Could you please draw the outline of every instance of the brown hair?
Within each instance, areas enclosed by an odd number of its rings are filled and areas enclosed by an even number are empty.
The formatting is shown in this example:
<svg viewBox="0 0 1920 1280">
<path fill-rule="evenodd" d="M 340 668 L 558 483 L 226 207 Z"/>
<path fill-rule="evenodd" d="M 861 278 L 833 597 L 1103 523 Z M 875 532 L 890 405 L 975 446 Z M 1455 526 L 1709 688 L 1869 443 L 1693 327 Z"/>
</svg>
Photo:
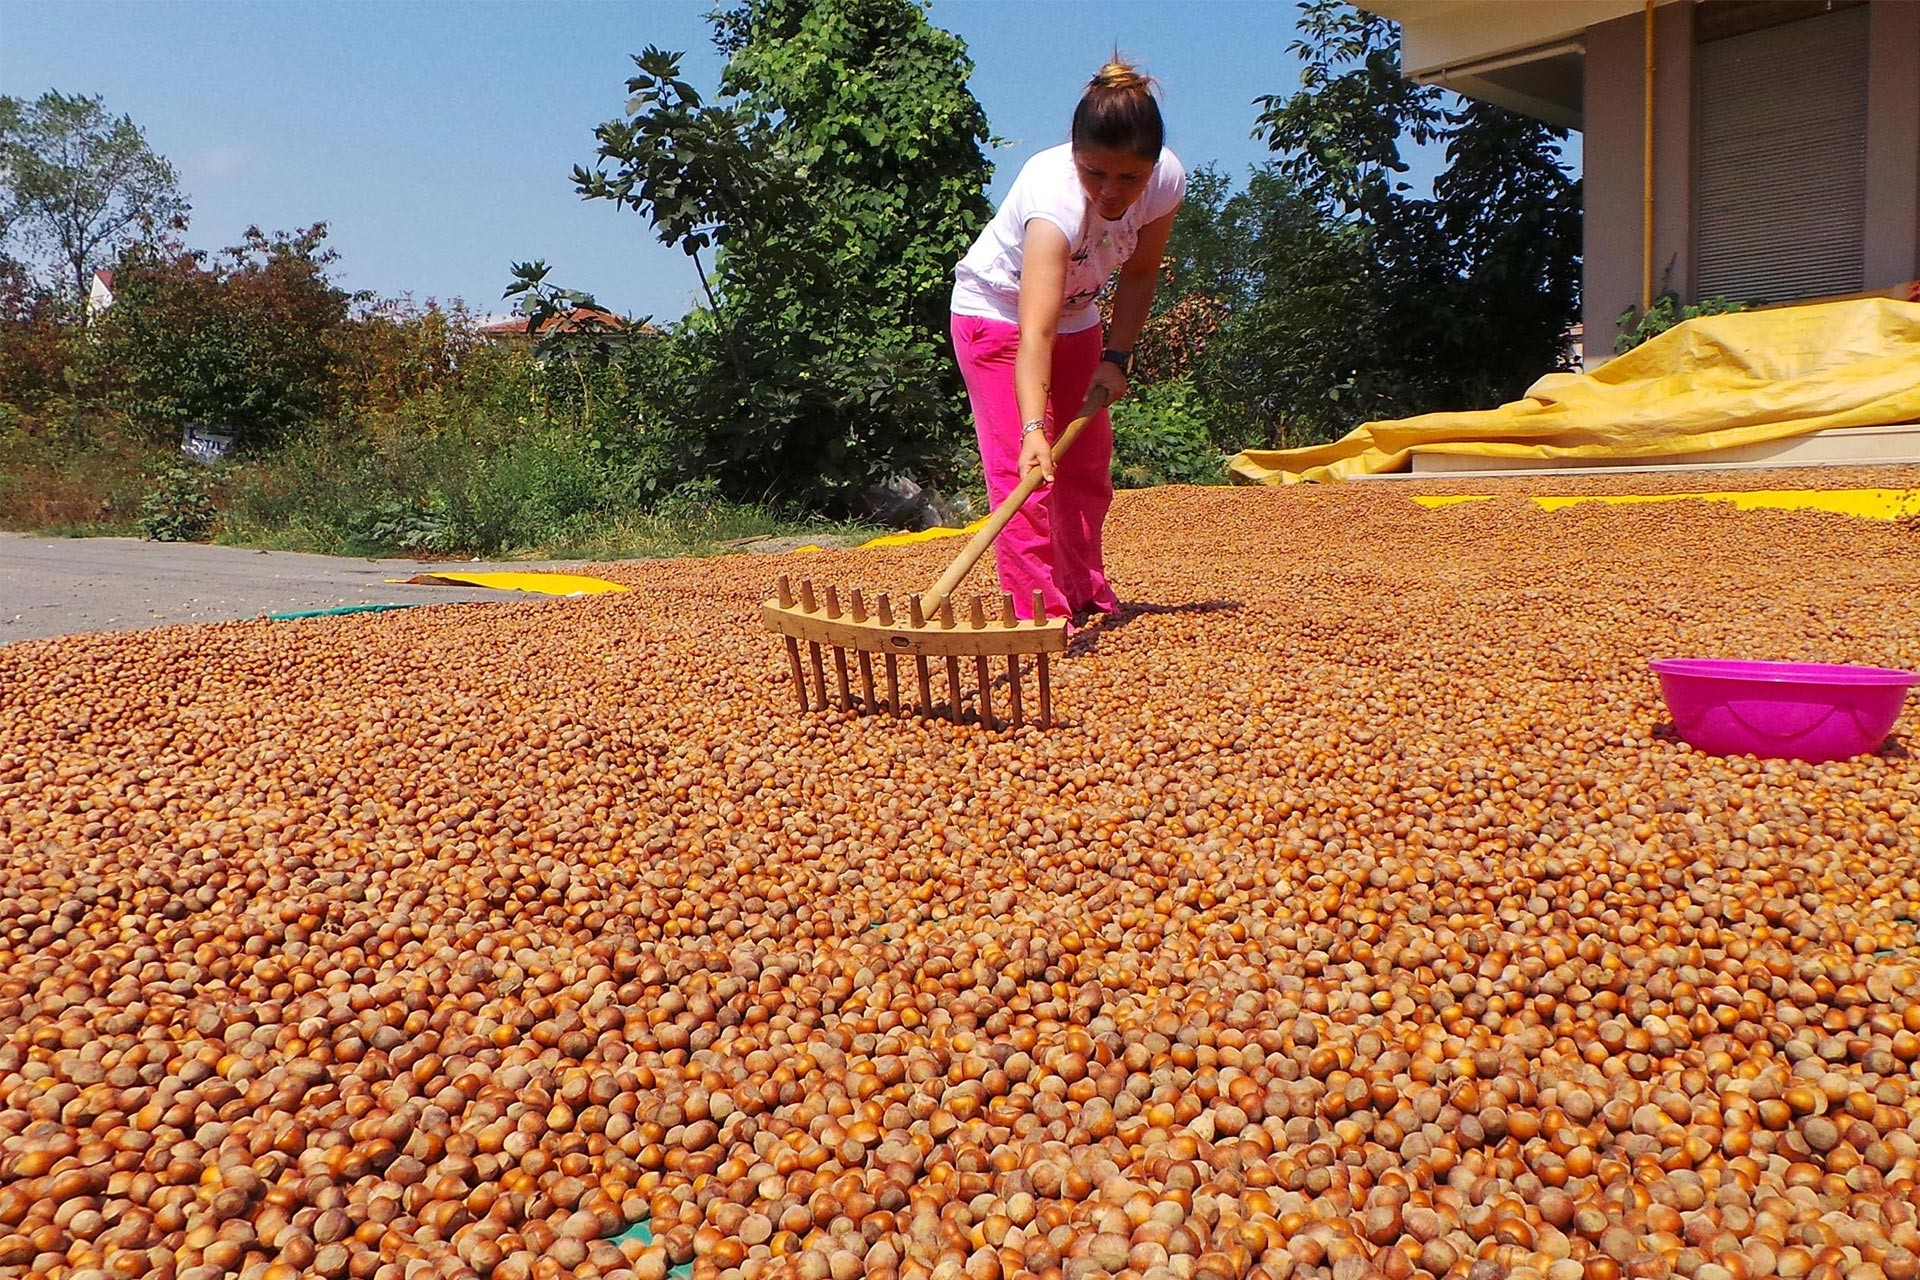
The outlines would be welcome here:
<svg viewBox="0 0 1920 1280">
<path fill-rule="evenodd" d="M 1070 138 L 1074 146 L 1090 146 L 1125 152 L 1149 161 L 1158 161 L 1164 140 L 1164 127 L 1152 80 L 1116 54 L 1089 82 L 1074 113 Z"/>
</svg>

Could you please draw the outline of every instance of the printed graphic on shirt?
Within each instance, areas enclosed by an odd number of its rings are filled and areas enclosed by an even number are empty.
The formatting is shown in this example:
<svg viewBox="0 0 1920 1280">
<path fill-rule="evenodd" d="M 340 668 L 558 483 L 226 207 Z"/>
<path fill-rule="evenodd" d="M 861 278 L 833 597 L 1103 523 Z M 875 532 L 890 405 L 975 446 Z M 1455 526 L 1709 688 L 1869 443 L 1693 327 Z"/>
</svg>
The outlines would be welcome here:
<svg viewBox="0 0 1920 1280">
<path fill-rule="evenodd" d="M 1100 264 L 1125 261 L 1130 258 L 1138 242 L 1138 230 L 1129 217 L 1089 228 L 1085 219 L 1070 258 L 1068 290 L 1063 301 L 1063 309 L 1070 310 L 1082 307 L 1094 301 L 1105 286 L 1107 273 L 1100 271 Z M 1089 214 L 1086 219 L 1102 222 Z"/>
</svg>

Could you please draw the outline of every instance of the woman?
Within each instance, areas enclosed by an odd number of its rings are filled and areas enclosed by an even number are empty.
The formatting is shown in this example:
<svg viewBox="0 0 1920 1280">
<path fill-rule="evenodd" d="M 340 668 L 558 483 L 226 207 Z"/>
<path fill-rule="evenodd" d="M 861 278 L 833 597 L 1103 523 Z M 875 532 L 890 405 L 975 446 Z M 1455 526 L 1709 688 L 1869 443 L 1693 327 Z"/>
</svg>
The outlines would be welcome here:
<svg viewBox="0 0 1920 1280">
<path fill-rule="evenodd" d="M 1036 467 L 1048 483 L 1001 533 L 996 550 L 1000 581 L 1022 618 L 1030 615 L 1036 590 L 1042 593 L 1046 615 L 1083 619 L 1091 612 L 1113 613 L 1119 603 L 1104 574 L 1101 529 L 1111 501 L 1112 428 L 1104 407 L 1055 467 L 1049 443 L 1078 413 L 1093 386 L 1103 388 L 1107 404 L 1126 393 L 1133 345 L 1147 316 L 1168 235 L 1187 182 L 1179 160 L 1163 146 L 1164 127 L 1151 82 L 1130 65 L 1114 60 L 1093 77 L 1073 115 L 1070 143 L 1039 153 L 1024 166 L 999 210 L 957 267 L 951 307 L 953 339 L 973 411 L 990 498 L 997 505 Z M 1117 268 L 1110 329 L 1103 347 L 1096 297 Z"/>
</svg>

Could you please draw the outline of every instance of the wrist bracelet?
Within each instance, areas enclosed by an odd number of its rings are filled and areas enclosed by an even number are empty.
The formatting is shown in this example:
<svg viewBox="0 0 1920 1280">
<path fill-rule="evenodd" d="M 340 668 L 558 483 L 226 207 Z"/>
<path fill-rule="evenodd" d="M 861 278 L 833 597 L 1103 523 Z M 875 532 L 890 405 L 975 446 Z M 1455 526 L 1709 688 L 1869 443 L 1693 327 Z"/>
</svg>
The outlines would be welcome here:
<svg viewBox="0 0 1920 1280">
<path fill-rule="evenodd" d="M 1130 371 L 1132 354 L 1130 349 L 1124 350 L 1109 348 L 1104 350 L 1101 356 L 1102 361 L 1116 366 L 1126 375 L 1130 375 Z"/>
<path fill-rule="evenodd" d="M 1035 418 L 1023 422 L 1021 432 L 1022 439 L 1032 432 L 1044 429 L 1044 418 Z"/>
</svg>

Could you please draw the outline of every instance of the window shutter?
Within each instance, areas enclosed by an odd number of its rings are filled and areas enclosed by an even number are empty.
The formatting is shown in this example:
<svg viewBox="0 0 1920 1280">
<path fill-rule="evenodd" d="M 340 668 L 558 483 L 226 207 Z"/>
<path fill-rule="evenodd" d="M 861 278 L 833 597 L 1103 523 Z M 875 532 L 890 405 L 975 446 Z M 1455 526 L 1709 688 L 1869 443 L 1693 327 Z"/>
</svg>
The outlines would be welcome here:
<svg viewBox="0 0 1920 1280">
<path fill-rule="evenodd" d="M 1863 286 L 1868 9 L 1862 6 L 1702 44 L 1696 49 L 1696 296 L 1770 302 L 1856 292 Z"/>
</svg>

